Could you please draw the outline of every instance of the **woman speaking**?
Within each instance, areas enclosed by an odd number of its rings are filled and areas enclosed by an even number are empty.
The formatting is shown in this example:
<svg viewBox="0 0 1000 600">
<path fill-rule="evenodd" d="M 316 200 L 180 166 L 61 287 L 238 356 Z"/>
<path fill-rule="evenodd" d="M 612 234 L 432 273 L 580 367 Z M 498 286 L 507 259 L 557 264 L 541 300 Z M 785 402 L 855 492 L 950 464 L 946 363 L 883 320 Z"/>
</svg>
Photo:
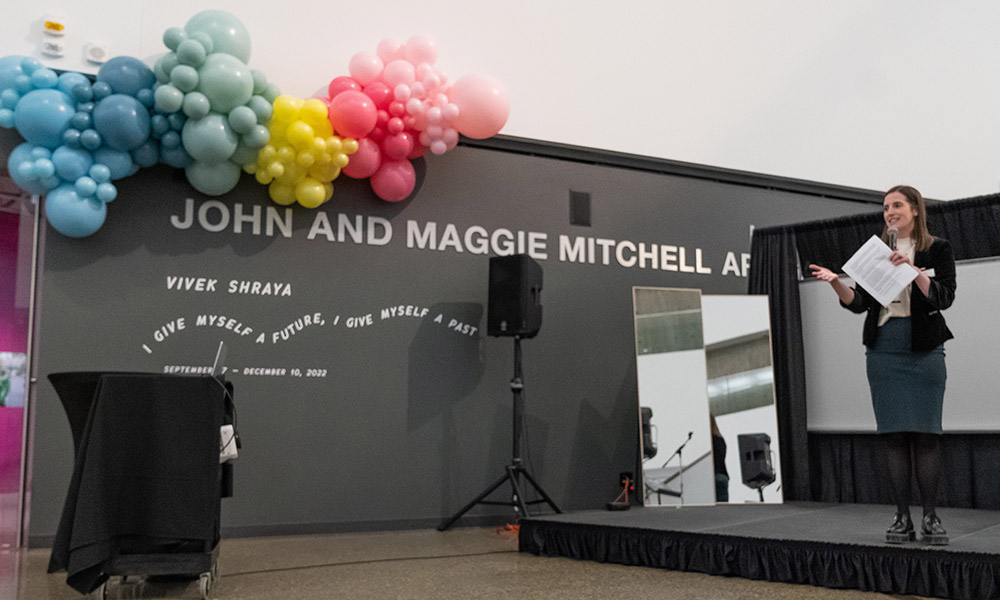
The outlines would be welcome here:
<svg viewBox="0 0 1000 600">
<path fill-rule="evenodd" d="M 948 537 L 935 510 L 941 467 L 942 408 L 946 377 L 943 343 L 953 337 L 941 313 L 953 303 L 956 286 L 954 257 L 949 241 L 931 236 L 927 229 L 925 201 L 919 191 L 909 186 L 895 186 L 886 193 L 883 204 L 884 227 L 882 237 L 894 249 L 889 259 L 893 265 L 907 265 L 917 271 L 917 278 L 885 308 L 860 286 L 848 287 L 829 269 L 814 264 L 809 267 L 816 278 L 830 283 L 845 308 L 857 313 L 867 312 L 863 330 L 863 342 L 866 347 L 867 374 L 878 431 L 886 458 L 892 495 L 896 505 L 896 515 L 886 534 L 886 543 L 902 543 L 916 538 L 910 515 L 911 466 L 915 472 L 923 510 L 921 530 L 923 540 L 934 545 L 948 544 Z"/>
</svg>

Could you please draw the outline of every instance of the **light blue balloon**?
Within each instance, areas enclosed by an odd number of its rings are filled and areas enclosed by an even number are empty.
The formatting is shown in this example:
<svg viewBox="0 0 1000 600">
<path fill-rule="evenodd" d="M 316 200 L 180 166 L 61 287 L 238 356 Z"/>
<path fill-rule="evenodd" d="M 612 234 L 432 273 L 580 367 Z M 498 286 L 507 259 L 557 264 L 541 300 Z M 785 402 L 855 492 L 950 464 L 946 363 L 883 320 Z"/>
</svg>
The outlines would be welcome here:
<svg viewBox="0 0 1000 600">
<path fill-rule="evenodd" d="M 230 127 L 224 116 L 212 113 L 202 119 L 188 120 L 183 129 L 182 136 L 182 142 L 185 149 L 195 161 L 210 163 L 217 163 L 228 161 L 237 147 L 237 137 Z"/>
<path fill-rule="evenodd" d="M 39 178 L 34 176 L 34 164 L 35 158 L 32 154 L 33 145 L 26 142 L 15 147 L 11 152 L 8 158 L 7 167 L 11 177 L 19 187 L 32 194 L 43 195 L 48 189 L 43 185 Z"/>
<path fill-rule="evenodd" d="M 208 99 L 204 94 L 197 92 L 191 92 L 185 95 L 183 105 L 183 113 L 190 119 L 200 119 L 208 115 L 212 108 Z"/>
<path fill-rule="evenodd" d="M 156 165 L 159 161 L 159 154 L 158 145 L 155 140 L 149 139 L 142 145 L 131 152 L 134 163 L 140 167 L 150 167 Z"/>
<path fill-rule="evenodd" d="M 179 132 L 170 130 L 161 137 L 161 147 L 167 149 L 174 149 L 180 147 L 181 143 L 181 137 Z"/>
<path fill-rule="evenodd" d="M 161 85 L 156 90 L 154 94 L 155 102 L 155 106 L 159 109 L 167 113 L 174 113 L 181 109 L 184 99 L 184 93 L 173 85 Z"/>
<path fill-rule="evenodd" d="M 99 163 L 94 163 L 87 174 L 98 183 L 106 183 L 110 181 L 111 175 L 110 168 L 106 165 Z"/>
<path fill-rule="evenodd" d="M 24 74 L 22 67 L 22 63 L 27 57 L 16 55 L 11 55 L 0 58 L 0 90 L 7 89 L 14 89 L 16 86 L 16 81 L 17 77 Z"/>
<path fill-rule="evenodd" d="M 191 185 L 201 193 L 211 196 L 219 196 L 232 190 L 238 182 L 242 169 L 234 163 L 227 160 L 215 164 L 199 161 L 195 161 L 185 169 L 186 176 Z"/>
<path fill-rule="evenodd" d="M 74 97 L 74 88 L 78 85 L 83 85 L 89 88 L 91 84 L 89 79 L 81 73 L 72 71 L 68 71 L 59 75 L 57 88 L 71 97 Z"/>
<path fill-rule="evenodd" d="M 74 188 L 79 196 L 84 198 L 94 196 L 98 187 L 98 183 L 89 177 L 84 176 L 77 179 L 74 183 Z"/>
<path fill-rule="evenodd" d="M 154 107 L 155 101 L 153 90 L 150 88 L 144 88 L 138 92 L 135 96 L 138 101 L 144 106 L 148 109 Z"/>
<path fill-rule="evenodd" d="M 156 114 L 151 117 L 150 122 L 152 135 L 157 138 L 161 137 L 170 130 L 170 127 L 166 117 L 160 114 Z"/>
<path fill-rule="evenodd" d="M 93 163 L 93 159 L 90 153 L 81 149 L 72 149 L 65 146 L 61 146 L 54 151 L 51 159 L 55 169 L 55 172 L 61 179 L 72 182 L 86 175 Z"/>
<path fill-rule="evenodd" d="M 186 39 L 187 39 L 187 33 L 182 29 L 178 27 L 172 27 L 165 30 L 162 38 L 164 45 L 168 47 L 172 51 L 176 51 L 180 43 Z"/>
<path fill-rule="evenodd" d="M 85 148 L 92 151 L 98 149 L 102 144 L 102 139 L 99 133 L 93 129 L 85 129 L 80 136 L 80 143 Z"/>
<path fill-rule="evenodd" d="M 189 36 L 198 32 L 206 33 L 211 39 L 214 45 L 213 52 L 229 54 L 238 58 L 245 63 L 249 61 L 251 50 L 251 44 L 249 32 L 243 24 L 234 16 L 223 11 L 215 10 L 206 10 L 191 17 L 185 25 L 184 29 Z"/>
<path fill-rule="evenodd" d="M 261 125 L 254 125 L 248 133 L 244 134 L 242 138 L 242 143 L 251 148 L 259 149 L 266 145 L 270 139 L 270 133 L 267 128 Z"/>
<path fill-rule="evenodd" d="M 101 66 L 96 77 L 97 81 L 107 83 L 115 94 L 123 94 L 131 96 L 135 96 L 140 90 L 152 87 L 156 79 L 153 71 L 140 60 L 129 56 L 118 56 L 109 60 Z"/>
<path fill-rule="evenodd" d="M 186 64 L 182 64 L 173 69 L 170 76 L 170 81 L 174 86 L 183 92 L 191 92 L 198 86 L 198 73 L 195 67 Z"/>
<path fill-rule="evenodd" d="M 91 235 L 101 228 L 106 218 L 106 204 L 95 198 L 80 198 L 73 184 L 64 184 L 49 192 L 45 199 L 45 214 L 50 224 L 59 232 L 66 236 L 79 238 Z"/>
<path fill-rule="evenodd" d="M 181 146 L 176 146 L 172 148 L 161 147 L 160 155 L 160 159 L 162 163 L 175 168 L 185 168 L 191 165 L 194 161 Z"/>
<path fill-rule="evenodd" d="M 34 87 L 38 89 L 52 89 L 57 87 L 58 83 L 58 76 L 53 70 L 46 68 L 35 70 L 35 72 L 31 74 L 31 81 Z"/>
<path fill-rule="evenodd" d="M 76 112 L 74 104 L 66 94 L 54 89 L 42 89 L 28 92 L 19 101 L 14 111 L 14 124 L 21 136 L 31 143 L 53 149 L 62 144 L 62 135 L 70 126 L 70 121 Z"/>
<path fill-rule="evenodd" d="M 34 168 L 34 174 L 35 176 L 43 179 L 51 177 L 55 174 L 55 168 L 54 164 L 50 159 L 44 158 L 35 159 Z"/>
<path fill-rule="evenodd" d="M 95 162 L 105 165 L 110 169 L 110 175 L 112 180 L 120 179 L 130 175 L 134 166 L 131 156 L 128 152 L 119 151 L 108 148 L 102 148 L 94 153 L 94 158 Z"/>
<path fill-rule="evenodd" d="M 71 97 L 79 103 L 87 104 L 93 101 L 93 90 L 89 80 L 88 82 L 75 85 L 72 89 Z M 79 104 L 78 105 L 78 110 L 80 110 Z"/>
<path fill-rule="evenodd" d="M 151 129 L 148 109 L 132 96 L 121 94 L 115 94 L 105 98 L 97 103 L 93 115 L 94 127 L 102 137 L 106 146 L 114 150 L 134 150 L 146 142 L 150 137 Z"/>
<path fill-rule="evenodd" d="M 105 82 L 98 81 L 93 84 L 92 89 L 95 100 L 100 101 L 114 93 L 109 84 Z"/>
<path fill-rule="evenodd" d="M 82 147 L 81 138 L 81 133 L 78 129 L 69 128 L 63 135 L 63 144 L 68 147 L 75 149 Z"/>
<path fill-rule="evenodd" d="M 20 95 L 13 89 L 4 89 L 0 94 L 0 105 L 4 108 L 13 109 L 20 98 Z"/>
<path fill-rule="evenodd" d="M 84 112 L 76 112 L 71 121 L 71 126 L 77 130 L 82 131 L 91 127 L 92 125 L 92 118 L 90 113 Z"/>
<path fill-rule="evenodd" d="M 254 95 L 246 105 L 253 110 L 257 116 L 257 120 L 259 124 L 265 124 L 270 120 L 273 113 L 273 104 L 260 95 Z"/>
<path fill-rule="evenodd" d="M 208 53 L 204 45 L 200 42 L 194 39 L 188 39 L 181 42 L 178 46 L 176 51 L 179 62 L 183 65 L 188 65 L 192 67 L 198 67 L 202 65 L 207 57 Z M 175 75 L 172 71 L 171 76 Z"/>
<path fill-rule="evenodd" d="M 105 203 L 109 203 L 116 199 L 117 195 L 117 189 L 112 183 L 100 183 L 97 187 L 96 196 L 99 200 Z"/>
<path fill-rule="evenodd" d="M 257 125 L 257 117 L 254 111 L 249 106 L 238 106 L 230 111 L 228 117 L 230 125 L 238 134 L 244 134 L 250 131 L 253 127 Z"/>
<path fill-rule="evenodd" d="M 0 108 L 0 127 L 8 129 L 15 127 L 14 115 L 14 111 L 9 108 Z"/>
</svg>

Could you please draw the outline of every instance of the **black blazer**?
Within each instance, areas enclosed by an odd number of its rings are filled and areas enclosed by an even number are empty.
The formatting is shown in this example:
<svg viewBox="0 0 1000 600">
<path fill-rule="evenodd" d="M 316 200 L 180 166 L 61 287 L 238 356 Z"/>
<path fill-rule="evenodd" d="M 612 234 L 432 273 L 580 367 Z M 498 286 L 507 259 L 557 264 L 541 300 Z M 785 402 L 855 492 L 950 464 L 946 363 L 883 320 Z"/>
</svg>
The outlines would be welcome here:
<svg viewBox="0 0 1000 600">
<path fill-rule="evenodd" d="M 947 240 L 936 237 L 928 250 L 915 253 L 913 262 L 916 267 L 927 269 L 934 269 L 934 274 L 930 283 L 929 293 L 926 297 L 915 284 L 911 286 L 911 349 L 915 352 L 928 352 L 954 336 L 946 325 L 941 311 L 950 307 L 954 299 L 956 284 L 956 268 L 952 248 Z M 840 304 L 855 313 L 867 312 L 863 332 L 863 345 L 870 347 L 874 345 L 878 332 L 878 320 L 881 306 L 869 293 L 859 286 L 854 286 L 855 296 L 850 304 Z"/>
</svg>

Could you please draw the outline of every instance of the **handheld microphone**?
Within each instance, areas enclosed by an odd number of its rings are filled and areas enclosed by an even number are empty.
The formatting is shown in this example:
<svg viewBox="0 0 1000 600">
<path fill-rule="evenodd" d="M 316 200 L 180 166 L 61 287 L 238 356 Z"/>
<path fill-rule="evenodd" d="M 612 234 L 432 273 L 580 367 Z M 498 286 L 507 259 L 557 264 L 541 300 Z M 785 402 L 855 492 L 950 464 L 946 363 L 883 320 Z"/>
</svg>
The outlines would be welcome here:
<svg viewBox="0 0 1000 600">
<path fill-rule="evenodd" d="M 894 225 L 888 227 L 887 233 L 888 239 L 888 246 L 892 251 L 896 251 L 897 249 L 898 228 Z"/>
</svg>

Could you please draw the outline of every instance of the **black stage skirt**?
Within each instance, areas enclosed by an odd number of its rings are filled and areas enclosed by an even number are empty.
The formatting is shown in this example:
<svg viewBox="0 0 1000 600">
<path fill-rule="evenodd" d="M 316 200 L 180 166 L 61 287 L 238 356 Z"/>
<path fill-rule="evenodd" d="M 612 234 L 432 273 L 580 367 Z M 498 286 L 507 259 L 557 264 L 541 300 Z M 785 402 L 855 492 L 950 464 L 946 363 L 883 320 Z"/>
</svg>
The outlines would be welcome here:
<svg viewBox="0 0 1000 600">
<path fill-rule="evenodd" d="M 878 433 L 907 432 L 942 433 L 942 410 L 946 379 L 945 353 L 942 344 L 928 352 L 912 352 L 911 347 L 911 327 L 909 318 L 893 317 L 880 327 L 873 347 L 869 347 L 866 352 L 868 378 Z"/>
</svg>

